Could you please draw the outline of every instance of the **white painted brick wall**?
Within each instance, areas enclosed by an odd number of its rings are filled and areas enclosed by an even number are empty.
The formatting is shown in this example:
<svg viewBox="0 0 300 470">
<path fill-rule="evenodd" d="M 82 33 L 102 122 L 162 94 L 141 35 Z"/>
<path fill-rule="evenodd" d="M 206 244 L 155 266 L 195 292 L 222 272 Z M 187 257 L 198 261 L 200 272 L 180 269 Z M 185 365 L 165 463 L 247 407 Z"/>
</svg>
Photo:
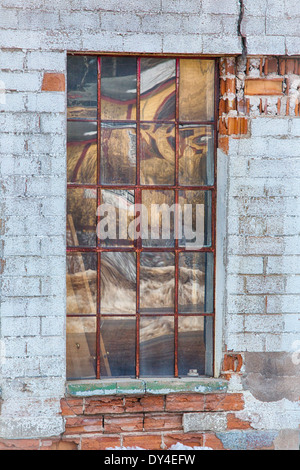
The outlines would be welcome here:
<svg viewBox="0 0 300 470">
<path fill-rule="evenodd" d="M 299 238 L 300 224 L 300 200 L 299 196 L 300 180 L 300 142 L 298 134 L 299 119 L 257 118 L 251 121 L 251 139 L 230 140 L 228 208 L 229 226 L 228 240 L 227 289 L 228 312 L 226 330 L 226 344 L 229 349 L 244 351 L 290 351 L 292 342 L 296 336 L 300 337 L 300 326 L 294 318 L 299 318 L 299 305 L 296 300 L 300 290 Z M 238 323 L 234 317 L 238 315 Z"/>
<path fill-rule="evenodd" d="M 61 434 L 64 425 L 59 415 L 59 398 L 64 394 L 65 372 L 65 188 L 66 165 L 65 146 L 66 93 L 40 92 L 44 71 L 66 73 L 66 51 L 84 51 L 215 54 L 240 54 L 242 50 L 241 38 L 238 34 L 238 20 L 242 20 L 241 29 L 246 38 L 248 54 L 299 54 L 299 2 L 292 0 L 244 0 L 244 18 L 240 17 L 241 2 L 237 0 L 131 0 L 124 2 L 117 0 L 26 0 L 2 0 L 0 8 L 0 79 L 6 87 L 5 102 L 0 104 L 0 207 L 5 229 L 1 228 L 0 255 L 6 262 L 0 285 L 1 337 L 5 342 L 7 357 L 1 368 L 0 381 L 4 402 L 0 419 L 0 437 L 45 437 Z M 300 119 L 258 119 L 251 124 L 252 139 L 231 140 L 228 160 L 229 170 L 227 264 L 226 330 L 225 341 L 228 349 L 239 351 L 290 350 L 290 341 L 298 335 L 299 293 L 299 213 L 295 213 L 299 199 L 298 177 L 300 172 L 299 152 Z M 282 334 L 283 328 L 291 334 Z"/>
</svg>

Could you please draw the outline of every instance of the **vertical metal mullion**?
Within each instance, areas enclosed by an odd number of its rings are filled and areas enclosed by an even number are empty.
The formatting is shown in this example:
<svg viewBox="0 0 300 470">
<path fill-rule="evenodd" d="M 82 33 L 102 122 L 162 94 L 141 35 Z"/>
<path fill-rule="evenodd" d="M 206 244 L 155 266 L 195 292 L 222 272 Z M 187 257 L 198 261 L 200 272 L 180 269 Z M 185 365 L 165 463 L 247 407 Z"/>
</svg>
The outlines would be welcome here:
<svg viewBox="0 0 300 470">
<path fill-rule="evenodd" d="M 100 379 L 101 373 L 100 352 L 101 353 L 100 343 L 101 333 L 100 329 L 101 327 L 101 254 L 100 251 L 97 255 L 97 304 L 96 347 L 96 375 L 97 379 Z M 98 86 L 97 93 L 98 108 L 97 113 L 97 209 L 101 203 L 101 190 L 99 187 L 101 178 L 100 171 L 100 164 L 101 142 L 101 57 L 98 57 L 98 67 L 97 82 Z M 97 226 L 100 221 L 100 217 L 97 211 Z M 97 246 L 100 247 L 100 241 L 97 236 Z"/>
<path fill-rule="evenodd" d="M 139 378 L 140 374 L 140 256 L 142 245 L 141 238 L 139 237 L 136 241 L 136 310 L 136 378 Z M 139 56 L 137 59 L 137 99 L 136 122 L 136 183 L 139 188 L 140 185 L 140 93 L 141 71 L 141 59 Z M 140 188 L 135 190 L 135 203 L 139 205 L 141 204 L 141 192 Z M 141 224 L 140 222 L 140 234 L 141 236 Z"/>
<path fill-rule="evenodd" d="M 175 215 L 175 293 L 174 300 L 175 304 L 174 317 L 174 373 L 175 377 L 178 377 L 178 296 L 179 270 L 178 233 L 178 227 L 179 219 L 178 215 L 179 189 L 178 191 L 179 185 L 179 63 L 180 65 L 179 58 L 176 58 L 176 88 L 175 92 L 176 96 L 176 104 L 175 127 L 175 187 L 176 185 L 175 194 L 175 206 L 177 209 Z"/>
</svg>

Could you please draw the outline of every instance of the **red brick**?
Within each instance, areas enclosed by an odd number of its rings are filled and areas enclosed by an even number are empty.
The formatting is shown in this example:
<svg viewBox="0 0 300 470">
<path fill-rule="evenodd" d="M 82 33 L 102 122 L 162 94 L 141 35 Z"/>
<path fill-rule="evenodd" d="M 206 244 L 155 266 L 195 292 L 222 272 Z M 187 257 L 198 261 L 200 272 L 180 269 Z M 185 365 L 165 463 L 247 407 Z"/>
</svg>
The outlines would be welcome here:
<svg viewBox="0 0 300 470">
<path fill-rule="evenodd" d="M 162 444 L 161 435 L 150 435 L 145 433 L 142 435 L 125 435 L 123 438 L 123 446 L 126 447 L 140 447 L 147 450 L 158 450 L 162 449 Z"/>
<path fill-rule="evenodd" d="M 69 451 L 78 450 L 80 439 L 78 438 L 79 439 L 65 440 L 66 439 L 55 441 L 43 441 L 40 450 L 44 451 L 47 450 L 51 451 L 58 450 L 65 450 Z"/>
<path fill-rule="evenodd" d="M 205 406 L 205 411 L 238 411 L 244 409 L 244 402 L 242 394 L 233 393 L 231 394 L 212 394 L 206 395 Z"/>
<path fill-rule="evenodd" d="M 49 91 L 64 92 L 65 90 L 65 76 L 64 74 L 54 73 L 45 73 L 43 79 L 42 87 L 42 91 Z"/>
<path fill-rule="evenodd" d="M 229 140 L 228 136 L 219 136 L 218 141 L 218 148 L 219 148 L 227 155 L 228 155 L 229 147 Z"/>
<path fill-rule="evenodd" d="M 141 398 L 131 397 L 125 397 L 125 412 L 139 412 L 164 411 L 164 396 L 145 396 Z"/>
<path fill-rule="evenodd" d="M 171 394 L 167 396 L 166 401 L 166 411 L 204 411 L 204 395 L 191 393 L 186 393 L 184 394 Z"/>
<path fill-rule="evenodd" d="M 223 366 L 223 370 L 226 371 L 230 371 L 239 372 L 241 369 L 243 362 L 242 356 L 239 354 L 226 354 L 224 355 Z"/>
<path fill-rule="evenodd" d="M 214 450 L 225 450 L 223 445 L 221 441 L 212 433 L 205 433 L 203 437 L 203 444 L 205 447 L 209 447 L 213 449 Z"/>
<path fill-rule="evenodd" d="M 182 430 L 182 414 L 165 413 L 158 415 L 146 415 L 144 421 L 144 427 L 145 431 L 168 430 Z"/>
<path fill-rule="evenodd" d="M 103 420 L 102 416 L 95 418 L 80 417 L 72 418 L 66 418 L 66 425 L 65 434 L 75 434 L 94 433 L 103 431 Z"/>
<path fill-rule="evenodd" d="M 170 434 L 164 434 L 163 437 L 164 444 L 169 448 L 170 447 L 178 442 L 187 446 L 193 447 L 198 446 L 198 447 L 203 445 L 203 435 L 202 433 L 196 434 L 198 433 L 174 433 Z"/>
<path fill-rule="evenodd" d="M 245 80 L 245 95 L 283 95 L 283 78 L 263 79 L 249 79 L 251 78 Z"/>
<path fill-rule="evenodd" d="M 75 399 L 67 398 L 61 400 L 61 405 L 62 415 L 65 416 L 71 416 L 82 415 L 83 413 L 83 399 Z"/>
<path fill-rule="evenodd" d="M 37 450 L 39 449 L 40 441 L 35 439 L 21 440 L 2 440 L 1 438 L 0 443 L 0 450 Z"/>
<path fill-rule="evenodd" d="M 84 437 L 82 438 L 81 449 L 82 450 L 104 450 L 111 447 L 120 447 L 120 437 L 118 436 L 109 436 L 99 435 L 101 436 Z"/>
<path fill-rule="evenodd" d="M 124 411 L 123 398 L 115 397 L 102 397 L 104 398 L 90 399 L 86 399 L 84 413 L 86 415 L 91 415 L 109 413 L 121 413 Z"/>
<path fill-rule="evenodd" d="M 268 58 L 267 60 L 266 58 L 265 69 L 265 74 L 269 74 L 273 73 L 277 74 L 278 72 L 278 62 L 276 58 Z"/>
<path fill-rule="evenodd" d="M 108 433 L 133 432 L 138 432 L 143 430 L 143 414 L 133 414 L 135 415 L 109 416 L 104 416 L 104 431 Z"/>
<path fill-rule="evenodd" d="M 252 428 L 249 422 L 247 421 L 242 420 L 236 417 L 233 413 L 229 413 L 227 416 L 227 426 L 228 430 L 232 430 L 235 429 L 237 430 L 250 429 Z"/>
</svg>

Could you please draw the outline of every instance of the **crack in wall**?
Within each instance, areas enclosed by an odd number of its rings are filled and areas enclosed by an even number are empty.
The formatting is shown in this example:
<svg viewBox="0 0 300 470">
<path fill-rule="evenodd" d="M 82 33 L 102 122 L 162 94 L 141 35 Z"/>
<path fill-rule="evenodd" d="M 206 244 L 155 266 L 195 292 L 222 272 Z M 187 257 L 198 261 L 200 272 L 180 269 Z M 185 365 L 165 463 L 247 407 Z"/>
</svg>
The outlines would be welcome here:
<svg viewBox="0 0 300 470">
<path fill-rule="evenodd" d="M 242 50 L 242 58 L 246 57 L 247 55 L 247 40 L 246 35 L 242 33 L 242 25 L 244 17 L 245 9 L 244 4 L 244 0 L 239 0 L 240 11 L 239 14 L 237 29 L 237 33 L 240 38 L 241 38 Z"/>
</svg>

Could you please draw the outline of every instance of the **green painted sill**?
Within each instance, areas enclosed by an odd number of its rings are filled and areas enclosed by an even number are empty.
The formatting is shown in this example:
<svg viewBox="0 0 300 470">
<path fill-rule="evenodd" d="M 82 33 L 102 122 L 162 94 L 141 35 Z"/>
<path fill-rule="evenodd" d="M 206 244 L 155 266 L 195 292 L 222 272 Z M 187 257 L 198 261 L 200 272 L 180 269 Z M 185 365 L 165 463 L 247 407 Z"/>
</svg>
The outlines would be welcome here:
<svg viewBox="0 0 300 470">
<path fill-rule="evenodd" d="M 226 393 L 228 383 L 226 380 L 213 378 L 186 378 L 184 379 L 115 379 L 79 381 L 68 381 L 66 387 L 66 395 L 74 397 L 83 397 L 113 395 L 141 395 L 148 394 L 152 395 L 189 392 L 205 394 L 210 393 Z"/>
</svg>

